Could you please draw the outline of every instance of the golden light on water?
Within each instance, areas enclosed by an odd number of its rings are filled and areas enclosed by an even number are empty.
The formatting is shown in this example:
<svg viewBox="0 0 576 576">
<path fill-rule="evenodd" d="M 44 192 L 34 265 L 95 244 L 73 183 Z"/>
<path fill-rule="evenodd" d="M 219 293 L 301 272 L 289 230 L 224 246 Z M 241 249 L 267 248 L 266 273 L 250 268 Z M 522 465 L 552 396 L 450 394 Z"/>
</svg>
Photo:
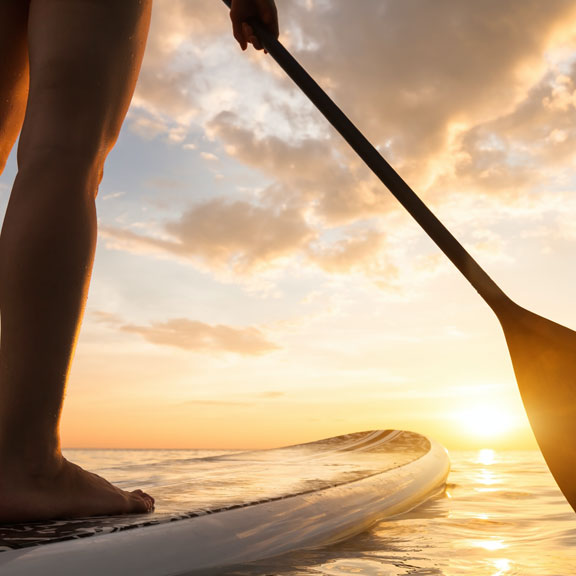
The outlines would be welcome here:
<svg viewBox="0 0 576 576">
<path fill-rule="evenodd" d="M 483 465 L 490 465 L 494 464 L 496 455 L 494 450 L 490 449 L 483 449 L 479 451 L 478 456 L 476 462 Z"/>
<path fill-rule="evenodd" d="M 478 477 L 478 482 L 484 486 L 492 486 L 501 483 L 501 479 L 489 470 L 484 469 L 479 472 Z"/>
<path fill-rule="evenodd" d="M 488 551 L 494 551 L 501 550 L 507 547 L 503 540 L 475 540 L 471 542 L 471 546 L 481 548 Z"/>
<path fill-rule="evenodd" d="M 497 572 L 495 572 L 493 576 L 502 576 L 508 572 L 511 568 L 511 564 L 510 560 L 506 559 L 498 559 L 493 561 L 494 568 L 496 568 Z"/>
</svg>

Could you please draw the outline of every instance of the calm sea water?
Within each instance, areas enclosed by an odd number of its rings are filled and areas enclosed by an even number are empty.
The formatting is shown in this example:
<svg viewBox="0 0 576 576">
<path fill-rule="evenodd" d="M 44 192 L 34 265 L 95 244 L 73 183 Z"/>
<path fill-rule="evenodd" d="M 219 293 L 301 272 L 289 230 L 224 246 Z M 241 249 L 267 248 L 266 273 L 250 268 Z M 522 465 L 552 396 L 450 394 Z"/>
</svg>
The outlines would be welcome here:
<svg viewBox="0 0 576 576">
<path fill-rule="evenodd" d="M 229 570 L 225 576 L 342 576 L 353 575 L 376 576 L 452 576 L 461 575 L 484 576 L 576 576 L 576 516 L 555 485 L 540 454 L 536 452 L 498 452 L 485 450 L 473 452 L 451 452 L 452 467 L 446 494 L 401 517 L 381 522 L 370 531 L 340 544 L 318 549 L 302 551 L 281 557 Z M 154 462 L 174 461 L 174 479 L 179 478 L 178 462 L 185 459 L 214 455 L 218 452 L 196 451 L 70 451 L 66 456 L 126 487 L 152 487 L 161 480 L 144 471 L 154 469 Z M 134 460 L 142 464 L 135 473 Z M 125 473 L 130 465 L 130 474 Z"/>
</svg>

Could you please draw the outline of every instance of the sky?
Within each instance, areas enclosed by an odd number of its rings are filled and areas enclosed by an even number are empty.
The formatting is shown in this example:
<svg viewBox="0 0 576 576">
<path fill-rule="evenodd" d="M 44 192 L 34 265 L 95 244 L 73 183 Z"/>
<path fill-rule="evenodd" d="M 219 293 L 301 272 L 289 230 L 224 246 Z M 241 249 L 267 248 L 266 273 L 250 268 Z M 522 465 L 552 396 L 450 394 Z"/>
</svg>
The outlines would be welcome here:
<svg viewBox="0 0 576 576">
<path fill-rule="evenodd" d="M 535 448 L 516 384 L 504 337 L 496 317 L 468 283 L 269 57 L 255 50 L 243 53 L 232 38 L 226 6 L 216 0 L 156 0 L 148 46 L 136 92 L 117 146 L 108 159 L 98 198 L 99 239 L 91 290 L 66 399 L 62 428 L 64 447 L 143 448 L 265 448 L 363 430 L 383 428 L 409 429 L 432 436 L 449 448 Z M 519 305 L 575 329 L 574 291 L 576 283 L 576 6 L 572 0 L 358 0 L 278 0 L 282 41 L 495 280 Z M 14 154 L 0 180 L 0 215 L 4 214 L 16 168 Z"/>
</svg>

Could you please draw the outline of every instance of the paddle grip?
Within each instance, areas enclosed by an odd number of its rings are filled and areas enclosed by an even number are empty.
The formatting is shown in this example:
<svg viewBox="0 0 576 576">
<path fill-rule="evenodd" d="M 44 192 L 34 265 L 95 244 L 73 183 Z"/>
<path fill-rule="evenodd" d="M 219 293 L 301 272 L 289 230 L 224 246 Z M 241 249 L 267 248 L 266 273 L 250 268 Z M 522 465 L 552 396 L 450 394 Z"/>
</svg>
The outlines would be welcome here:
<svg viewBox="0 0 576 576">
<path fill-rule="evenodd" d="M 508 298 L 497 285 L 392 167 L 316 82 L 264 25 L 257 21 L 249 22 L 262 45 L 280 66 L 355 151 L 371 170 L 376 175 L 430 237 L 492 308 Z M 231 7 L 231 0 L 223 0 L 227 6 Z"/>
</svg>

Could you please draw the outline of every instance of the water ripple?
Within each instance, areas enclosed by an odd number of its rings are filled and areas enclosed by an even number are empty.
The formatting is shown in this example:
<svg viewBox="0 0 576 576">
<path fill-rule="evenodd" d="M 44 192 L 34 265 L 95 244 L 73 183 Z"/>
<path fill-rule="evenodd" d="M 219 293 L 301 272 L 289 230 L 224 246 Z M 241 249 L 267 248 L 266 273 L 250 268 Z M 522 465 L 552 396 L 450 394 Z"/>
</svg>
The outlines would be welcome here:
<svg viewBox="0 0 576 576">
<path fill-rule="evenodd" d="M 507 452 L 452 452 L 452 470 L 445 494 L 407 514 L 378 524 L 371 531 L 329 547 L 304 551 L 230 570 L 221 576 L 491 576 L 574 576 L 576 572 L 576 516 L 556 486 L 539 452 Z M 186 466 L 192 461 L 217 455 L 200 451 L 142 451 L 138 455 L 141 466 L 136 475 L 126 479 L 123 468 L 126 462 L 134 460 L 134 453 L 102 451 L 74 452 L 72 458 L 126 485 L 154 486 L 160 479 L 154 476 L 154 466 L 171 464 L 174 482 L 181 481 L 186 474 Z M 215 476 L 204 481 L 217 483 L 219 477 Z"/>
</svg>

